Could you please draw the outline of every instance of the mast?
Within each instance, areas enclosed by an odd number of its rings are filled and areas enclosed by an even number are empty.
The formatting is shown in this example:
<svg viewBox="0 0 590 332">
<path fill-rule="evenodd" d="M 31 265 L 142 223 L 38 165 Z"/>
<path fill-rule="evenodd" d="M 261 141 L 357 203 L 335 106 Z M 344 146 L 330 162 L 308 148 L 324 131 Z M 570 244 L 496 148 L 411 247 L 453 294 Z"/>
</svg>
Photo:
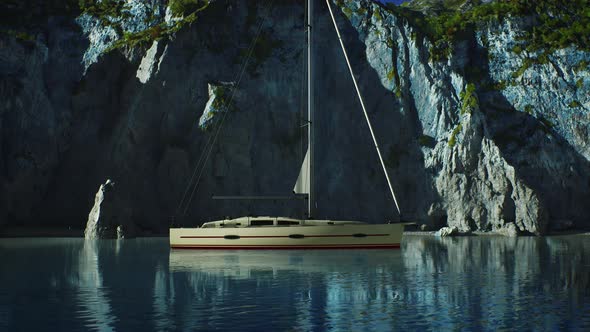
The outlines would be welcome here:
<svg viewBox="0 0 590 332">
<path fill-rule="evenodd" d="M 314 160 L 314 125 L 315 127 L 314 118 L 314 93 L 312 72 L 313 58 L 312 41 L 313 33 L 312 35 L 313 27 L 312 29 L 313 21 L 313 0 L 308 0 L 308 11 L 307 15 L 308 19 L 307 26 L 307 48 L 308 66 L 307 70 L 308 106 L 308 121 L 307 125 L 308 131 L 308 143 L 309 165 L 309 177 L 308 181 L 309 186 L 308 201 L 308 218 L 312 218 L 313 214 L 314 198 L 314 166 L 313 168 Z"/>
</svg>

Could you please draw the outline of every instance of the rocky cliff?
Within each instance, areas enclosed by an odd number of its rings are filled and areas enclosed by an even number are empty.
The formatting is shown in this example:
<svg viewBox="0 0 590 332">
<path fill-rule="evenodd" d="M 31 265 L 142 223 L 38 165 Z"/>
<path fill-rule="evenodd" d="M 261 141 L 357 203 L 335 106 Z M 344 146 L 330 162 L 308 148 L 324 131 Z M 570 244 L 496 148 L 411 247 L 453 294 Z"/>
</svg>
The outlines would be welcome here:
<svg viewBox="0 0 590 332">
<path fill-rule="evenodd" d="M 84 227 L 98 187 L 109 178 L 116 182 L 116 198 L 109 208 L 140 232 L 165 232 L 171 215 L 185 211 L 190 218 L 184 224 L 227 215 L 252 214 L 302 215 L 304 208 L 300 201 L 212 201 L 211 195 L 281 195 L 289 193 L 297 176 L 305 141 L 301 129 L 305 99 L 304 7 L 297 1 L 253 2 L 222 0 L 208 2 L 194 1 L 194 7 L 178 9 L 180 1 L 130 0 L 113 12 L 90 6 L 67 14 L 49 10 L 34 27 L 17 20 L 0 35 L 0 129 L 0 224 L 51 224 Z M 506 16 L 481 21 L 454 41 L 442 58 L 432 54 L 441 45 L 419 22 L 399 11 L 367 0 L 334 2 L 339 22 L 405 218 L 436 227 L 448 225 L 463 231 L 493 231 L 514 223 L 519 231 L 542 234 L 552 227 L 588 227 L 590 212 L 584 207 L 590 200 L 590 95 L 589 52 L 576 45 L 551 51 L 543 61 L 530 62 L 530 52 L 516 48 L 530 25 L 528 16 Z M 390 198 L 324 2 L 319 1 L 314 29 L 316 33 L 317 175 L 317 210 L 319 218 L 359 218 L 373 222 L 399 218 Z M 199 183 L 194 195 L 186 187 L 192 178 Z"/>
</svg>

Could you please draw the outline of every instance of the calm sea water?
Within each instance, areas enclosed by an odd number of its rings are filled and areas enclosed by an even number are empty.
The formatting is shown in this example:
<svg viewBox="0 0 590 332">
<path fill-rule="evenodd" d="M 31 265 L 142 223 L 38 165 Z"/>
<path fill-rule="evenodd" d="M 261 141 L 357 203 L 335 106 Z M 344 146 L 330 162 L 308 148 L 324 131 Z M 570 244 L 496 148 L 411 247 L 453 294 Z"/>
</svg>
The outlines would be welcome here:
<svg viewBox="0 0 590 332">
<path fill-rule="evenodd" d="M 236 331 L 334 331 L 447 330 L 590 330 L 590 236 L 509 238 L 485 237 L 442 238 L 406 236 L 401 250 L 328 251 L 184 251 L 170 250 L 166 238 L 147 239 L 86 241 L 79 239 L 0 239 L 0 331 L 205 331 L 218 329 Z"/>
</svg>

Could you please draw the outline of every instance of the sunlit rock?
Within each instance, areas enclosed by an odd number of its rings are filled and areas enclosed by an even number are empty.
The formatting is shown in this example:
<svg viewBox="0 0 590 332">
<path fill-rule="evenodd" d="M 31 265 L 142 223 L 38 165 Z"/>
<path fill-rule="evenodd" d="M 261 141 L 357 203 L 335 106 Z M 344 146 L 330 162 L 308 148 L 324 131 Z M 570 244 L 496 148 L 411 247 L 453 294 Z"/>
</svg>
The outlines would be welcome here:
<svg viewBox="0 0 590 332">
<path fill-rule="evenodd" d="M 211 200 L 211 194 L 265 195 L 290 190 L 298 172 L 305 143 L 305 50 L 302 23 L 305 7 L 299 2 L 279 2 L 269 15 L 260 1 L 213 2 L 190 24 L 181 24 L 184 17 L 174 16 L 165 1 L 128 0 L 120 17 L 105 17 L 107 24 L 85 14 L 77 18 L 51 15 L 27 43 L 5 34 L 0 35 L 0 192 L 0 221 L 51 224 L 64 219 L 73 224 L 85 221 L 97 186 L 107 175 L 117 180 L 118 199 L 112 209 L 134 217 L 145 231 L 164 233 L 169 215 L 173 215 L 201 156 L 210 155 L 196 173 L 200 180 L 187 212 L 200 221 L 217 216 L 267 213 L 300 216 L 301 206 L 287 202 L 264 202 L 262 207 L 250 202 Z M 544 63 L 534 63 L 520 70 L 532 53 L 515 52 L 525 22 L 513 17 L 501 17 L 493 23 L 475 24 L 473 34 L 458 39 L 447 59 L 432 58 L 433 41 L 405 18 L 373 1 L 334 1 L 335 15 L 383 154 L 403 214 L 407 219 L 435 230 L 444 226 L 455 227 L 461 232 L 497 230 L 513 222 L 517 231 L 542 235 L 557 220 L 570 220 L 572 229 L 588 226 L 589 212 L 583 208 L 590 199 L 590 99 L 589 53 L 573 47 L 552 52 Z M 317 201 L 318 218 L 358 219 L 378 224 L 399 217 L 391 203 L 342 53 L 324 2 L 316 7 L 315 52 Z M 224 99 L 208 83 L 234 80 L 237 88 L 229 113 L 220 105 Z M 159 25 L 180 28 L 169 34 L 156 29 L 140 36 L 134 34 Z M 212 130 L 222 117 L 225 123 L 209 152 Z M 247 50 L 257 31 L 257 22 L 264 22 L 250 59 Z M 110 236 L 115 237 L 119 224 L 128 237 L 126 222 L 113 223 Z"/>
<path fill-rule="evenodd" d="M 132 0 L 128 0 L 120 10 L 121 16 L 108 16 L 98 17 L 84 13 L 77 18 L 76 22 L 81 28 L 83 33 L 87 36 L 89 43 L 82 60 L 85 73 L 91 65 L 98 62 L 100 57 L 109 52 L 116 46 L 117 42 L 130 43 L 124 39 L 129 38 L 126 34 L 130 34 L 144 31 L 164 21 L 167 6 L 160 0 L 152 1 Z M 130 60 L 134 61 L 144 56 L 148 56 L 145 49 L 141 49 L 133 47 L 127 47 L 122 50 L 124 55 Z"/>
<path fill-rule="evenodd" d="M 507 237 L 514 237 L 518 236 L 518 230 L 517 226 L 513 223 L 507 223 L 501 227 L 496 230 L 496 233 L 500 234 Z"/>
<path fill-rule="evenodd" d="M 224 82 L 220 83 L 208 83 L 208 91 L 209 99 L 206 104 L 202 115 L 199 120 L 199 127 L 202 129 L 206 129 L 211 126 L 217 115 L 221 115 L 230 110 L 231 104 L 230 105 L 234 84 L 230 82 Z"/>
<path fill-rule="evenodd" d="M 456 235 L 460 232 L 459 231 L 457 227 L 444 227 L 435 233 L 435 236 L 442 237 L 444 237 Z"/>
<path fill-rule="evenodd" d="M 154 41 L 151 46 L 146 52 L 145 56 L 142 58 L 138 70 L 137 68 L 136 76 L 140 81 L 142 83 L 146 83 L 154 75 L 159 71 L 159 66 L 163 59 L 165 52 L 165 48 L 163 48 L 162 44 L 157 41 Z"/>
<path fill-rule="evenodd" d="M 104 230 L 104 226 L 100 225 L 99 221 L 106 218 L 103 215 L 101 219 L 101 209 L 105 196 L 106 192 L 111 190 L 114 186 L 114 184 L 109 178 L 105 183 L 100 185 L 99 189 L 96 194 L 94 204 L 89 214 L 88 219 L 84 233 L 86 239 L 94 239 L 101 238 Z"/>
<path fill-rule="evenodd" d="M 115 183 L 108 179 L 105 183 L 100 186 L 95 196 L 95 202 L 88 216 L 88 219 L 84 233 L 86 239 L 115 238 L 122 238 L 129 237 L 129 230 L 132 226 L 130 223 L 130 216 L 127 209 L 118 204 L 119 200 L 117 195 Z"/>
<path fill-rule="evenodd" d="M 122 226 L 120 224 L 116 229 L 116 238 L 119 239 L 123 239 L 125 238 L 125 234 Z"/>
<path fill-rule="evenodd" d="M 487 231 L 509 225 L 507 229 L 542 234 L 546 231 L 550 216 L 584 223 L 587 219 L 578 207 L 590 197 L 590 191 L 579 183 L 589 183 L 588 140 L 589 124 L 587 70 L 575 67 L 590 59 L 589 53 L 571 48 L 555 52 L 547 64 L 530 66 L 518 79 L 513 76 L 525 58 L 511 51 L 522 33 L 519 19 L 504 19 L 501 24 L 482 25 L 475 30 L 482 56 L 489 53 L 489 59 L 479 58 L 478 51 L 459 41 L 447 61 L 436 61 L 427 55 L 432 46 L 427 38 L 416 38 L 421 32 L 405 20 L 369 1 L 339 1 L 343 13 L 358 32 L 358 36 L 365 44 L 367 61 L 377 73 L 384 87 L 400 100 L 399 112 L 414 111 L 422 133 L 421 141 L 424 165 L 432 174 L 431 182 L 438 194 L 427 210 L 415 202 L 415 215 L 421 220 L 439 220 L 462 231 L 479 230 Z M 464 73 L 476 66 L 489 65 L 489 77 L 502 89 L 486 90 L 475 86 Z"/>
</svg>

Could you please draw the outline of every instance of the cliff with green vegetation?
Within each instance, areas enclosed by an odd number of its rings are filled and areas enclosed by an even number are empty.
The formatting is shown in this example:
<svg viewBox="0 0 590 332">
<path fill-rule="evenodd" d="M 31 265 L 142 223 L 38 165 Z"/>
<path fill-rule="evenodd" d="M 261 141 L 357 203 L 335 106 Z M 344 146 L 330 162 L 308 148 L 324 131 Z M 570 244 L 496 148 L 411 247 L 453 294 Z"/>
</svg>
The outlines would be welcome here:
<svg viewBox="0 0 590 332">
<path fill-rule="evenodd" d="M 226 215 L 257 214 L 303 215 L 302 202 L 212 201 L 211 195 L 255 195 L 288 194 L 296 178 L 305 142 L 302 130 L 305 104 L 305 63 L 304 6 L 298 1 L 259 2 L 224 0 L 149 0 L 6 1 L 0 5 L 0 96 L 0 225 L 60 225 L 83 228 L 92 207 L 96 191 L 109 178 L 116 184 L 106 207 L 112 223 L 142 234 L 166 232 L 170 215 L 177 214 L 189 180 L 198 177 L 199 186 L 188 204 L 186 225 Z M 405 218 L 434 227 L 455 226 L 462 232 L 515 230 L 522 233 L 542 234 L 552 229 L 589 227 L 590 212 L 580 208 L 590 199 L 590 7 L 587 0 L 499 1 L 457 0 L 415 0 L 399 7 L 368 1 L 334 0 L 336 15 L 364 96 Z M 373 222 L 399 219 L 390 198 L 324 2 L 317 3 L 315 85 L 317 89 L 317 209 L 319 218 L 362 219 Z M 214 146 L 208 145 L 213 136 L 218 138 Z"/>
<path fill-rule="evenodd" d="M 416 152 L 410 145 L 399 164 L 425 167 L 430 179 L 412 200 L 416 205 L 415 213 L 428 218 L 440 217 L 442 222 L 463 231 L 478 230 L 500 230 L 514 223 L 518 231 L 542 233 L 550 229 L 586 224 L 589 216 L 579 208 L 589 197 L 588 159 L 590 155 L 587 136 L 589 129 L 588 69 L 590 20 L 587 1 L 516 1 L 412 1 L 400 7 L 384 6 L 366 1 L 337 1 L 343 13 L 357 30 L 366 47 L 366 59 L 376 71 L 384 87 L 392 91 L 392 97 L 399 99 L 399 110 L 404 113 L 407 127 L 414 127 L 414 134 L 421 151 Z M 423 137 L 431 137 L 436 141 L 425 147 Z M 420 197 L 427 197 L 419 207 Z M 409 173 L 400 166 L 398 172 Z"/>
</svg>

